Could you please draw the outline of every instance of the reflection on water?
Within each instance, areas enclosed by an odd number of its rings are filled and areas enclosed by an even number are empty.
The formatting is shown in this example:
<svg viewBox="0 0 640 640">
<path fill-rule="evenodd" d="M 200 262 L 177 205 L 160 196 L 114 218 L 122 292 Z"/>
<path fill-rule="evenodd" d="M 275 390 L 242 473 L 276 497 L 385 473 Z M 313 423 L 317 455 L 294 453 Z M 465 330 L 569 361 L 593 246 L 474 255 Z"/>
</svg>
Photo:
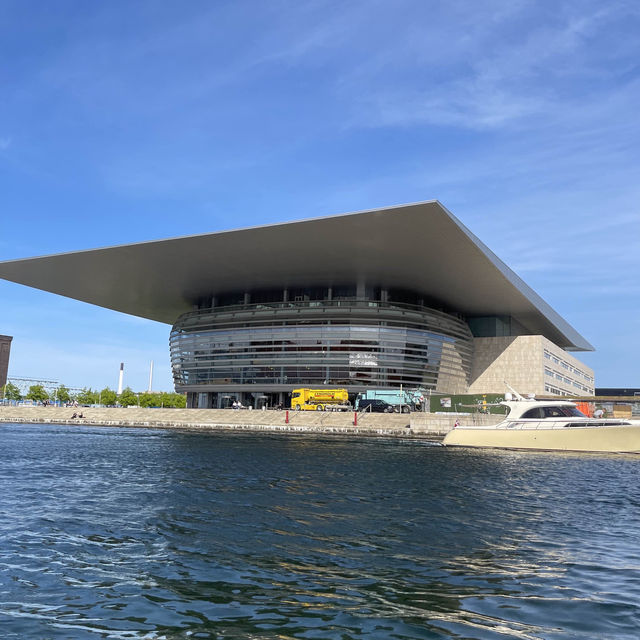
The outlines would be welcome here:
<svg viewBox="0 0 640 640">
<path fill-rule="evenodd" d="M 640 491 L 637 480 L 640 457 L 449 450 L 416 442 L 226 434 L 201 434 L 102 428 L 2 425 L 0 459 L 0 624 L 2 638 L 503 638 L 636 640 L 640 626 Z"/>
</svg>

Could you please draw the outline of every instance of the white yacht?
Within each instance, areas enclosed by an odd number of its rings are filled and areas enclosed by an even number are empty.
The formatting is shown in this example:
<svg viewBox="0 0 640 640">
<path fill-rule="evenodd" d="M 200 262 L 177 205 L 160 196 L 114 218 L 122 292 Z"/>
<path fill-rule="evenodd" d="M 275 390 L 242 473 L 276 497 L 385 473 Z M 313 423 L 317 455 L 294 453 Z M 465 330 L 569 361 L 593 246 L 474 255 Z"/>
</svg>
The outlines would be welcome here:
<svg viewBox="0 0 640 640">
<path fill-rule="evenodd" d="M 575 403 L 568 401 L 526 399 L 519 395 L 514 401 L 507 393 L 507 399 L 499 404 L 506 407 L 508 412 L 504 419 L 497 424 L 489 426 L 457 426 L 444 437 L 443 444 L 447 446 L 597 452 L 640 453 L 640 422 L 620 419 L 589 418 L 577 409 Z"/>
</svg>

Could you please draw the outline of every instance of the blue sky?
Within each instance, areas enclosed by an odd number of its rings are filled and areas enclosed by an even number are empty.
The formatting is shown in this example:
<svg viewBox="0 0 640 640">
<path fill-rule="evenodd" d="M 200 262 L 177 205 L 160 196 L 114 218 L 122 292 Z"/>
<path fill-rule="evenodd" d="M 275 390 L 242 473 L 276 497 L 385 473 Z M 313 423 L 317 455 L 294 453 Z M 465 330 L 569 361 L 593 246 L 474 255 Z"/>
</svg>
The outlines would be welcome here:
<svg viewBox="0 0 640 640">
<path fill-rule="evenodd" d="M 333 214 L 437 198 L 597 348 L 595 353 L 575 354 L 595 369 L 597 386 L 640 386 L 640 279 L 640 6 L 637 2 L 559 1 L 428 2 L 424 0 L 113 2 L 4 0 L 0 5 L 0 260 L 12 259 Z M 0 281 L 0 333 L 14 335 L 9 375 L 61 381 L 70 386 L 117 387 L 119 363 L 125 361 L 125 385 L 146 389 L 150 360 L 155 362 L 154 389 L 172 389 L 167 345 L 169 327 Z"/>
</svg>

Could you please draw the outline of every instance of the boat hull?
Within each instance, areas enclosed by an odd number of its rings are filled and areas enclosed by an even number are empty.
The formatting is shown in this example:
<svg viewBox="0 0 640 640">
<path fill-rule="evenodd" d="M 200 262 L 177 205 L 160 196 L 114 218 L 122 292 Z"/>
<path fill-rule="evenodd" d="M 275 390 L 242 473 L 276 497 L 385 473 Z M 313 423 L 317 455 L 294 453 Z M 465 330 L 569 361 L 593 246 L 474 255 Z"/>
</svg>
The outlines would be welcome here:
<svg viewBox="0 0 640 640">
<path fill-rule="evenodd" d="M 446 446 L 517 449 L 552 450 L 563 451 L 634 453 L 640 453 L 640 425 L 627 425 L 623 426 L 599 427 L 542 428 L 532 429 L 505 428 L 495 429 L 485 427 L 473 428 L 458 427 L 447 434 L 442 442 Z"/>
</svg>

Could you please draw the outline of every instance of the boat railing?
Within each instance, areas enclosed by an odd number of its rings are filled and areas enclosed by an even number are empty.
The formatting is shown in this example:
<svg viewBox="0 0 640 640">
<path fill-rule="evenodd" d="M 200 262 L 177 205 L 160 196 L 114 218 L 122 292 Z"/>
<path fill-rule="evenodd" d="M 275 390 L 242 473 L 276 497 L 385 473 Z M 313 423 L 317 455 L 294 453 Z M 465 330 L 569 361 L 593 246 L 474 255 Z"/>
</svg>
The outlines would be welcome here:
<svg viewBox="0 0 640 640">
<path fill-rule="evenodd" d="M 532 430 L 543 429 L 547 430 L 552 429 L 581 428 L 603 427 L 608 426 L 625 426 L 632 425 L 632 422 L 621 420 L 595 420 L 590 419 L 578 420 L 565 419 L 567 420 L 556 420 L 520 419 L 505 423 L 504 428 L 508 430 L 515 429 L 523 429 Z"/>
</svg>

